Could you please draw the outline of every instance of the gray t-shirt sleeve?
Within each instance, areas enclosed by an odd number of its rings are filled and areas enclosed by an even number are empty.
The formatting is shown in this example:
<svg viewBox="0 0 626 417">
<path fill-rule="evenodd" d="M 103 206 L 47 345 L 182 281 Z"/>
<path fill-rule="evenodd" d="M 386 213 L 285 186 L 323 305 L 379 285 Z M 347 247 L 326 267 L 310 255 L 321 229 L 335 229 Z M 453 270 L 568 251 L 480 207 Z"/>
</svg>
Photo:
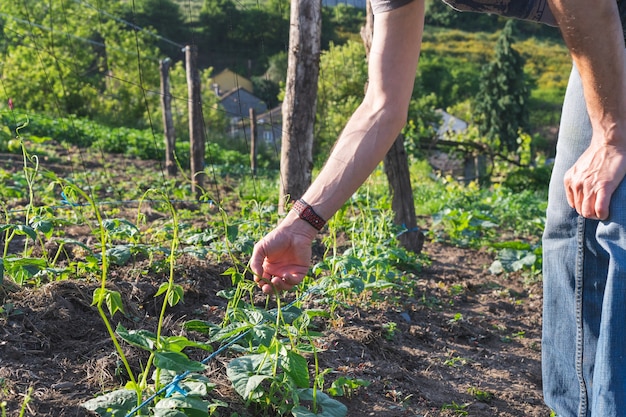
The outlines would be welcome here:
<svg viewBox="0 0 626 417">
<path fill-rule="evenodd" d="M 392 10 L 398 8 L 407 4 L 414 0 L 371 0 L 372 12 L 375 14 Z"/>
</svg>

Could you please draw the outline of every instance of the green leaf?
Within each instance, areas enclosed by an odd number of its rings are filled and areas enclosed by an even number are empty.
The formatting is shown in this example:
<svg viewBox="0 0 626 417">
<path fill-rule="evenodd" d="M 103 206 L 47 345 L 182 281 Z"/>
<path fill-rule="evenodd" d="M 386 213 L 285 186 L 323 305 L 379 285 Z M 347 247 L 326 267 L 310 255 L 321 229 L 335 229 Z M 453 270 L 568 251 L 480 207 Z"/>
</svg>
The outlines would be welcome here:
<svg viewBox="0 0 626 417">
<path fill-rule="evenodd" d="M 148 351 L 153 351 L 156 347 L 156 334 L 153 333 L 146 330 L 132 330 L 130 331 L 120 324 L 117 325 L 116 332 L 120 337 L 120 338 L 131 345 Z"/>
<path fill-rule="evenodd" d="M 203 400 L 193 396 L 184 397 L 179 395 L 160 400 L 155 406 L 155 410 L 161 409 L 180 410 L 184 410 L 184 416 L 193 417 L 203 417 L 208 416 L 209 401 Z"/>
<path fill-rule="evenodd" d="M 92 305 L 100 305 L 104 302 L 111 316 L 114 316 L 117 311 L 124 313 L 122 300 L 121 296 L 119 292 L 107 289 L 99 288 L 94 289 Z"/>
<path fill-rule="evenodd" d="M 201 260 L 206 259 L 207 255 L 210 251 L 206 248 L 202 247 L 197 247 L 189 246 L 182 249 L 182 253 L 190 255 L 196 258 Z"/>
<path fill-rule="evenodd" d="M 302 406 L 295 407 L 291 410 L 293 417 L 344 417 L 347 413 L 347 407 L 340 402 L 331 398 L 326 394 L 320 391 L 316 391 L 316 407 L 319 413 L 315 413 L 308 409 Z M 301 401 L 313 401 L 313 389 L 309 388 L 308 389 L 300 390 L 298 395 Z"/>
<path fill-rule="evenodd" d="M 4 259 L 2 258 L 0 258 L 0 285 L 2 285 L 4 280 Z"/>
<path fill-rule="evenodd" d="M 188 416 L 184 413 L 175 409 L 160 408 L 158 409 L 154 409 L 153 417 L 186 417 Z"/>
<path fill-rule="evenodd" d="M 363 281 L 359 276 L 350 275 L 343 278 L 338 284 L 334 285 L 332 289 L 328 290 L 331 291 L 345 290 L 349 289 L 352 290 L 355 294 L 359 294 L 363 292 L 365 288 L 365 285 Z"/>
<path fill-rule="evenodd" d="M 132 223 L 126 219 L 104 219 L 103 224 L 104 228 L 111 234 L 119 238 L 130 238 L 135 236 L 140 232 L 137 226 Z"/>
<path fill-rule="evenodd" d="M 32 227 L 25 225 L 16 225 L 14 228 L 16 234 L 21 235 L 25 235 L 29 236 L 32 240 L 36 240 L 37 236 L 37 235 L 35 231 Z"/>
<path fill-rule="evenodd" d="M 190 360 L 187 356 L 179 352 L 155 352 L 155 366 L 162 369 L 166 369 L 181 373 L 187 371 L 202 371 L 207 367 L 199 362 Z"/>
<path fill-rule="evenodd" d="M 236 240 L 239 233 L 239 227 L 235 225 L 230 225 L 228 226 L 227 227 L 227 238 L 230 242 L 234 242 Z"/>
<path fill-rule="evenodd" d="M 129 245 L 118 245 L 114 247 L 107 250 L 106 253 L 112 263 L 119 266 L 123 266 L 130 260 L 131 256 L 131 251 Z"/>
<path fill-rule="evenodd" d="M 532 267 L 537 260 L 537 256 L 533 251 L 509 249 L 503 249 L 498 253 L 498 257 L 504 270 L 510 272 L 518 271 L 527 267 Z"/>
<path fill-rule="evenodd" d="M 247 355 L 232 360 L 227 367 L 227 376 L 231 381 L 235 389 L 241 397 L 247 400 L 260 398 L 263 394 L 255 391 L 264 380 L 272 377 L 271 373 L 272 369 L 270 361 L 266 359 L 266 355 L 258 354 L 260 355 Z"/>
<path fill-rule="evenodd" d="M 21 285 L 47 267 L 47 263 L 45 259 L 24 257 L 25 258 L 18 258 L 14 256 L 4 258 L 4 272 L 9 276 L 19 285 Z"/>
<path fill-rule="evenodd" d="M 500 260 L 495 260 L 491 265 L 489 268 L 489 271 L 491 274 L 498 275 L 504 272 L 504 269 Z"/>
<path fill-rule="evenodd" d="M 257 344 L 264 346 L 269 346 L 276 333 L 275 329 L 267 325 L 258 325 L 253 327 L 252 327 L 251 331 Z"/>
<path fill-rule="evenodd" d="M 58 238 L 58 241 L 66 245 L 70 244 L 72 245 L 76 245 L 82 248 L 90 254 L 93 254 L 93 250 L 88 246 L 82 242 L 79 241 L 75 239 L 67 238 Z"/>
<path fill-rule="evenodd" d="M 203 397 L 205 397 L 217 386 L 206 377 L 197 373 L 191 373 L 182 381 L 178 384 L 186 391 L 188 395 L 193 395 Z M 162 369 L 156 370 L 153 373 L 152 379 L 156 381 L 157 376 L 161 386 L 169 385 L 178 374 L 174 371 Z"/>
<path fill-rule="evenodd" d="M 182 302 L 184 295 L 184 290 L 182 286 L 178 284 L 174 284 L 172 287 L 172 291 L 170 291 L 168 298 L 168 304 L 172 307 L 179 303 L 180 302 Z"/>
<path fill-rule="evenodd" d="M 493 247 L 493 248 L 500 249 L 508 249 L 525 250 L 529 250 L 531 249 L 531 245 L 529 243 L 517 241 L 506 241 L 504 242 L 494 242 L 489 245 Z"/>
<path fill-rule="evenodd" d="M 173 306 L 177 304 L 183 299 L 184 294 L 184 290 L 182 286 L 178 284 L 172 284 L 171 290 L 168 294 L 167 299 L 168 305 Z M 165 293 L 166 293 L 170 285 L 167 281 L 166 283 L 161 284 L 155 296 L 156 297 Z"/>
<path fill-rule="evenodd" d="M 39 219 L 35 218 L 31 224 L 32 228 L 37 231 L 43 233 L 46 238 L 50 238 L 52 236 L 53 228 L 53 224 L 51 221 L 43 219 Z"/>
<path fill-rule="evenodd" d="M 100 415 L 112 417 L 125 416 L 137 405 L 137 400 L 136 391 L 124 389 L 120 389 L 97 397 L 87 401 L 80 405 L 88 410 L 94 411 Z"/>
<path fill-rule="evenodd" d="M 365 289 L 371 289 L 382 290 L 390 288 L 397 287 L 397 285 L 393 283 L 386 281 L 382 280 L 378 280 L 371 283 L 367 283 L 365 286 Z"/>
<path fill-rule="evenodd" d="M 297 353 L 293 351 L 288 351 L 287 355 L 287 359 L 284 364 L 284 370 L 287 375 L 292 379 L 297 386 L 301 388 L 305 388 L 309 386 L 309 381 L 308 364 L 305 358 Z"/>
<path fill-rule="evenodd" d="M 159 288 L 154 296 L 155 297 L 157 297 L 165 293 L 167 290 L 169 286 L 169 283 L 167 282 L 160 284 Z"/>
<path fill-rule="evenodd" d="M 212 351 L 213 347 L 205 343 L 198 342 L 192 341 L 187 338 L 183 336 L 171 336 L 163 339 L 164 347 L 165 350 L 172 351 L 180 352 L 187 347 L 192 347 L 201 349 L 207 351 Z"/>
<path fill-rule="evenodd" d="M 355 379 L 342 376 L 336 379 L 332 384 L 328 391 L 330 395 L 337 396 L 345 396 L 346 391 L 350 392 L 361 386 L 369 386 L 371 382 L 361 379 Z"/>
<path fill-rule="evenodd" d="M 302 316 L 303 312 L 302 310 L 294 305 L 292 305 L 288 307 L 283 309 L 282 312 L 283 319 L 285 323 L 290 324 L 295 320 L 301 316 Z"/>
<path fill-rule="evenodd" d="M 238 335 L 243 332 L 255 326 L 246 324 L 238 323 L 231 323 L 220 330 L 211 337 L 210 342 L 215 342 L 230 338 L 230 337 Z"/>
<path fill-rule="evenodd" d="M 211 336 L 217 333 L 221 328 L 217 325 L 206 321 L 194 319 L 184 323 L 183 327 L 187 330 L 194 331 L 205 334 Z"/>
</svg>

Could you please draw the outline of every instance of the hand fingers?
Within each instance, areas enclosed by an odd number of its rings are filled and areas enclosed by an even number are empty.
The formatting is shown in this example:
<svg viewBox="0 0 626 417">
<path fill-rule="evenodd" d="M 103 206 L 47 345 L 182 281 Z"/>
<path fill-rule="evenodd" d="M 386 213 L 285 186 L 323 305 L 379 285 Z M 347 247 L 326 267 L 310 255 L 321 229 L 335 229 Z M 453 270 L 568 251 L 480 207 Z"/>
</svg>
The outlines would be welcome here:
<svg viewBox="0 0 626 417">
<path fill-rule="evenodd" d="M 290 290 L 301 282 L 303 278 L 295 274 L 283 274 L 283 277 L 277 276 L 272 276 L 270 280 L 265 282 L 261 287 L 264 293 L 271 294 L 277 291 L 286 291 Z"/>
<path fill-rule="evenodd" d="M 609 215 L 609 207 L 612 195 L 614 190 L 608 190 L 604 188 L 597 191 L 595 202 L 595 210 L 597 218 L 601 220 L 606 220 Z"/>
<path fill-rule="evenodd" d="M 566 193 L 568 204 L 578 212 L 582 216 L 589 219 L 600 220 L 605 220 L 609 214 L 609 206 L 613 190 L 610 190 L 606 187 L 585 187 L 584 185 L 574 186 L 571 181 L 566 181 Z"/>
</svg>

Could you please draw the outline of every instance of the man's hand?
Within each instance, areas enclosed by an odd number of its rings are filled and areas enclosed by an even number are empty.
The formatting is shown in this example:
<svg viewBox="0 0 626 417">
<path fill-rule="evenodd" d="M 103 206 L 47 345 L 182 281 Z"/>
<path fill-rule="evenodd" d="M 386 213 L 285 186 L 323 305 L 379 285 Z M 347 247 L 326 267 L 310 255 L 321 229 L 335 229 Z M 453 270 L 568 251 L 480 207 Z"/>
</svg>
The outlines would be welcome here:
<svg viewBox="0 0 626 417">
<path fill-rule="evenodd" d="M 250 263 L 250 267 L 254 275 L 254 280 L 264 293 L 269 294 L 279 291 L 291 289 L 302 281 L 309 269 L 312 255 L 311 244 L 316 232 L 311 226 L 299 220 L 294 220 L 303 224 L 295 224 L 285 219 L 281 225 L 255 244 Z M 302 225 L 311 230 L 301 230 Z"/>
<path fill-rule="evenodd" d="M 597 146 L 593 140 L 591 146 L 585 151 L 574 165 L 566 173 L 564 181 L 568 203 L 581 215 L 586 218 L 604 220 L 608 218 L 610 201 L 612 195 L 626 174 L 626 145 L 619 146 L 603 144 Z"/>
</svg>

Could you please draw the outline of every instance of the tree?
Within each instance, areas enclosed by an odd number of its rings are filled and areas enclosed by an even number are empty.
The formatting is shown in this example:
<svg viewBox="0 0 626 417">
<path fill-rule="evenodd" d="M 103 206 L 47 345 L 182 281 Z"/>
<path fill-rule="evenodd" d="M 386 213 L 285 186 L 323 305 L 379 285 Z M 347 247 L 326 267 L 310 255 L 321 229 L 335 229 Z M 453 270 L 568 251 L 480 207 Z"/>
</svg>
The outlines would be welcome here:
<svg viewBox="0 0 626 417">
<path fill-rule="evenodd" d="M 511 153 L 518 149 L 518 139 L 520 131 L 525 131 L 528 127 L 528 107 L 529 93 L 524 72 L 525 59 L 512 47 L 513 39 L 512 35 L 513 21 L 509 20 L 505 26 L 497 42 L 494 60 L 485 66 L 482 72 L 479 92 L 476 97 L 476 121 L 480 134 L 487 138 L 494 147 L 502 146 Z"/>
<path fill-rule="evenodd" d="M 190 41 L 191 35 L 190 31 L 184 21 L 179 4 L 171 0 L 134 0 L 128 7 L 124 19 L 131 22 L 140 27 L 145 28 L 151 27 L 159 34 L 160 40 L 158 44 L 159 48 L 165 56 L 169 57 L 176 60 L 181 60 L 184 55 L 181 51 L 181 47 L 172 43 L 184 44 Z"/>
<path fill-rule="evenodd" d="M 345 44 L 337 46 L 331 43 L 330 49 L 322 53 L 320 64 L 320 75 L 318 85 L 318 103 L 316 119 L 315 147 L 314 151 L 316 160 L 326 159 L 332 147 L 352 114 L 358 107 L 364 96 L 364 86 L 367 81 L 367 62 L 364 48 L 362 43 L 355 41 L 349 41 Z"/>
<path fill-rule="evenodd" d="M 286 199 L 294 200 L 301 197 L 311 182 L 313 164 L 312 155 L 313 133 L 316 109 L 321 37 L 321 0 L 292 0 L 291 11 L 291 25 L 285 98 L 283 104 L 283 135 L 281 149 L 281 171 L 279 211 L 284 212 Z"/>
<path fill-rule="evenodd" d="M 9 12 L 3 26 L 4 32 L 0 35 L 8 40 L 6 55 L 3 59 L 2 79 L 7 95 L 13 98 L 17 106 L 23 109 L 65 115 L 70 114 L 81 117 L 89 117 L 109 125 L 133 127 L 146 127 L 149 123 L 148 112 L 154 114 L 158 108 L 158 97 L 147 92 L 158 91 L 159 81 L 156 41 L 148 32 L 130 30 L 128 26 L 79 2 L 69 2 L 62 0 L 49 0 L 45 8 L 39 7 L 35 1 L 21 9 L 7 10 L 5 2 L 0 2 L 0 12 Z"/>
</svg>

